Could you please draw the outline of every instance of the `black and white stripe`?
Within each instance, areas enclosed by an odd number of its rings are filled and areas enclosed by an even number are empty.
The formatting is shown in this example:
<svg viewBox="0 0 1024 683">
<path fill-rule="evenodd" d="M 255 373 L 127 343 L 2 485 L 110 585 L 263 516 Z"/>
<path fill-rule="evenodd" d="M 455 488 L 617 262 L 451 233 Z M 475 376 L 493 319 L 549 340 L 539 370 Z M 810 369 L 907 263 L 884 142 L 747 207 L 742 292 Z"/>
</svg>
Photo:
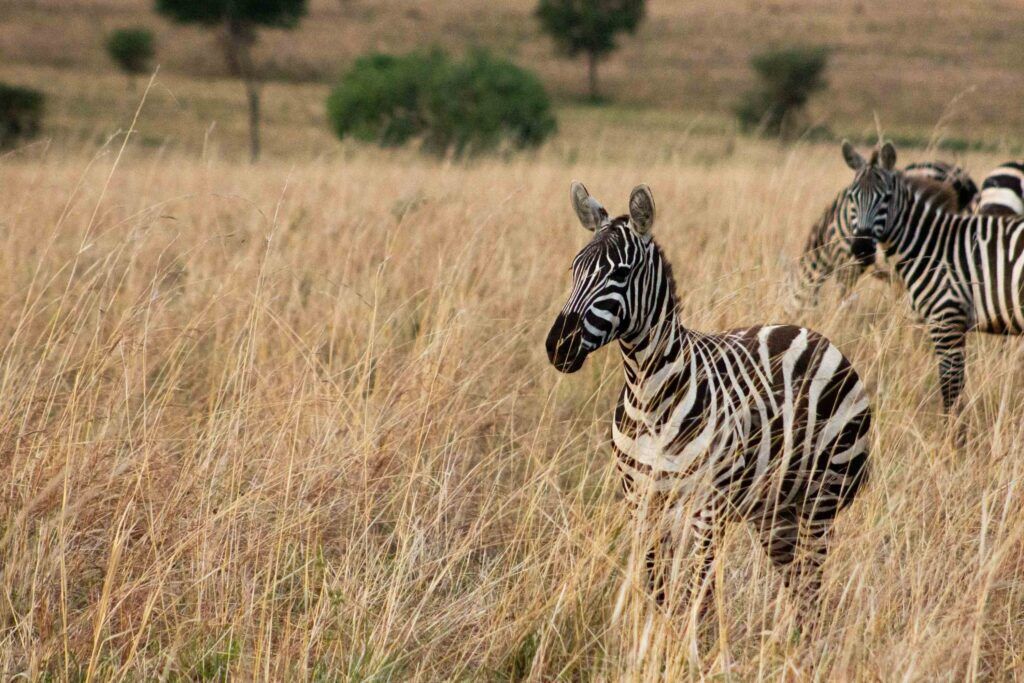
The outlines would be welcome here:
<svg viewBox="0 0 1024 683">
<path fill-rule="evenodd" d="M 908 291 L 915 312 L 926 322 L 939 359 L 939 376 L 944 409 L 951 414 L 957 411 L 964 382 L 965 333 L 972 330 L 998 334 L 1024 334 L 1024 218 L 983 215 L 961 215 L 948 213 L 933 201 L 934 197 L 911 184 L 902 172 L 894 170 L 896 151 L 888 142 L 866 162 L 847 141 L 843 143 L 843 153 L 848 165 L 857 172 L 849 191 L 854 206 L 853 233 L 849 241 L 852 254 L 864 263 L 872 263 L 879 246 Z"/>
<path fill-rule="evenodd" d="M 821 566 L 827 551 L 827 537 L 836 514 L 854 498 L 865 476 L 869 445 L 870 408 L 867 394 L 853 366 L 831 342 L 813 331 L 789 325 L 760 326 L 709 335 L 681 325 L 671 268 L 651 236 L 654 214 L 653 198 L 645 185 L 632 192 L 629 215 L 612 218 L 579 182 L 572 185 L 572 202 L 583 225 L 596 234 L 573 261 L 573 287 L 545 342 L 550 362 L 562 372 L 576 372 L 591 352 L 618 339 L 626 378 L 614 415 L 612 441 L 626 496 L 648 538 L 647 567 L 658 599 L 689 601 L 703 585 L 723 523 L 744 519 L 754 525 L 768 554 L 798 598 L 805 616 L 816 608 Z M 695 563 L 693 573 L 678 570 L 682 564 Z"/>
<path fill-rule="evenodd" d="M 985 177 L 975 213 L 982 215 L 1019 216 L 1024 214 L 1024 160 L 1017 160 L 1004 163 L 995 169 Z"/>
<path fill-rule="evenodd" d="M 850 255 L 849 242 L 852 230 L 852 205 L 848 189 L 844 188 L 836 196 L 829 207 L 813 225 L 798 263 L 790 290 L 792 297 L 791 307 L 798 309 L 817 305 L 822 285 L 831 278 L 835 280 L 839 288 L 839 294 L 842 299 L 869 267 Z M 912 163 L 904 171 L 904 176 L 923 187 L 931 183 L 939 183 L 951 191 L 945 200 L 949 211 L 967 211 L 974 202 L 978 193 L 977 187 L 967 172 L 959 166 L 940 161 Z"/>
</svg>

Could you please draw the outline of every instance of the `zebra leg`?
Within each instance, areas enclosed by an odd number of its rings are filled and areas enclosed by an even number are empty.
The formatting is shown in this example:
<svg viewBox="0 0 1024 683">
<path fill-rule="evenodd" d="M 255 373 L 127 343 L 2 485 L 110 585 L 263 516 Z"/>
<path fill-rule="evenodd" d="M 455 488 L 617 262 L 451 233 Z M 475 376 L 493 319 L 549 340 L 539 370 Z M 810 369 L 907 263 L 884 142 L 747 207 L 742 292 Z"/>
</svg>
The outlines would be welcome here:
<svg viewBox="0 0 1024 683">
<path fill-rule="evenodd" d="M 960 410 L 959 401 L 965 381 L 965 334 L 963 326 L 940 323 L 930 325 L 929 333 L 939 360 L 939 379 L 944 411 L 948 416 L 955 416 Z"/>
<path fill-rule="evenodd" d="M 712 587 L 707 580 L 715 558 L 715 540 L 720 522 L 713 506 L 707 506 L 697 510 L 681 525 L 662 534 L 649 548 L 646 554 L 646 563 L 649 587 L 658 605 L 666 605 L 674 613 L 683 613 L 698 599 L 700 615 L 704 615 L 710 601 Z"/>
<path fill-rule="evenodd" d="M 805 519 L 800 527 L 795 560 L 784 571 L 784 581 L 798 604 L 801 627 L 808 629 L 813 628 L 820 611 L 820 591 L 822 583 L 822 567 L 827 556 L 829 537 L 833 519 L 820 520 Z"/>
<path fill-rule="evenodd" d="M 944 413 L 949 421 L 950 426 L 955 429 L 955 439 L 957 446 L 963 446 L 966 440 L 965 425 L 956 423 L 962 409 L 961 397 L 965 382 L 965 328 L 957 324 L 940 323 L 931 325 L 929 330 L 939 362 L 939 381 Z"/>
<path fill-rule="evenodd" d="M 801 520 L 794 508 L 784 508 L 771 515 L 767 514 L 760 522 L 760 538 L 762 545 L 773 563 L 782 575 L 784 583 L 795 599 L 802 625 L 812 624 L 818 611 L 818 599 L 821 583 L 821 567 L 827 554 L 827 536 L 833 520 Z"/>
</svg>

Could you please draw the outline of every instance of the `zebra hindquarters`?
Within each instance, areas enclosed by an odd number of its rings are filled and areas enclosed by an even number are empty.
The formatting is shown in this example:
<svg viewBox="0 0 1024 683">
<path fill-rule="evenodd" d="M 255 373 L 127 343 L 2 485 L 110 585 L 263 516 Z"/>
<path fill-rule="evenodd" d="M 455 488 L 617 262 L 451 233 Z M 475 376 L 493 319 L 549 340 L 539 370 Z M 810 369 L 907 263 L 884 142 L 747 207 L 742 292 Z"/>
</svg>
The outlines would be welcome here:
<svg viewBox="0 0 1024 683">
<path fill-rule="evenodd" d="M 830 343 L 821 355 L 835 371 L 822 374 L 820 365 L 811 364 L 813 381 L 801 384 L 804 398 L 796 400 L 795 422 L 800 425 L 795 431 L 799 437 L 787 453 L 780 453 L 785 464 L 777 474 L 774 495 L 769 496 L 759 515 L 749 518 L 758 530 L 763 547 L 780 573 L 795 602 L 802 626 L 812 626 L 819 615 L 823 565 L 828 553 L 831 531 L 837 515 L 854 500 L 866 479 L 870 440 L 871 409 L 863 385 L 851 364 Z"/>
</svg>

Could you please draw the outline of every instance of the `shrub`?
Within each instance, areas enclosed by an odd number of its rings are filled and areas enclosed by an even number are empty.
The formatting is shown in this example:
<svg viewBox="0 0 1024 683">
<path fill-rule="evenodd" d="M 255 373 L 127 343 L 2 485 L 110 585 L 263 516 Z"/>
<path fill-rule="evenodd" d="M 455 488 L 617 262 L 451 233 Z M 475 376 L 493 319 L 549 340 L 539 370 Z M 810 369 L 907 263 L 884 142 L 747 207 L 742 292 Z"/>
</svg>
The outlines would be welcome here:
<svg viewBox="0 0 1024 683">
<path fill-rule="evenodd" d="M 108 37 L 106 45 L 109 56 L 126 74 L 133 75 L 148 72 L 149 64 L 155 53 L 153 34 L 149 30 L 141 28 L 127 28 L 113 31 Z"/>
<path fill-rule="evenodd" d="M 329 120 L 340 138 L 351 136 L 366 142 L 376 142 L 383 146 L 400 146 L 427 129 L 427 114 L 424 104 L 424 91 L 446 63 L 444 55 L 436 53 L 414 53 L 402 56 L 375 54 L 359 58 L 328 98 L 327 105 Z"/>
<path fill-rule="evenodd" d="M 535 75 L 505 60 L 496 58 L 485 52 L 476 52 L 463 61 L 443 70 L 430 95 L 431 127 L 427 137 L 428 146 L 436 150 L 454 149 L 458 153 L 480 149 L 490 149 L 505 139 L 515 148 L 536 147 L 555 129 L 555 121 L 550 108 L 550 102 L 541 82 Z"/>
<path fill-rule="evenodd" d="M 804 110 L 811 95 L 828 87 L 824 75 L 828 59 L 828 49 L 821 47 L 794 47 L 785 49 L 769 51 L 752 57 L 751 65 L 761 80 L 758 87 L 746 93 L 736 107 L 735 112 L 744 130 L 758 130 L 766 134 L 787 137 L 797 134 L 807 126 Z"/>
<path fill-rule="evenodd" d="M 342 138 L 349 136 L 386 146 L 402 145 L 415 138 L 421 140 L 424 149 L 437 153 L 452 151 L 458 154 L 485 151 L 505 142 L 516 148 L 537 146 L 556 128 L 547 93 L 535 75 L 485 52 L 476 52 L 456 63 L 440 51 L 428 53 L 418 52 L 400 56 L 376 54 L 360 58 L 330 95 L 327 102 L 328 117 L 337 135 Z"/>
<path fill-rule="evenodd" d="M 12 86 L 0 83 L 0 148 L 8 148 L 13 146 L 19 141 L 35 137 L 41 129 L 44 107 L 44 97 L 42 93 L 31 89 Z"/>
</svg>

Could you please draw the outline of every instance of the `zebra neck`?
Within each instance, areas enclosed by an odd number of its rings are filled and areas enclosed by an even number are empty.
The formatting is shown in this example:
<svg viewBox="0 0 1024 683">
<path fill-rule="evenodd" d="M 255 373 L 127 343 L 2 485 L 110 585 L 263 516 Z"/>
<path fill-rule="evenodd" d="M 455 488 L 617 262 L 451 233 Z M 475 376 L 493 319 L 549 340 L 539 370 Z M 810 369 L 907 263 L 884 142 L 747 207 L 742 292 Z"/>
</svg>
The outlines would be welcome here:
<svg viewBox="0 0 1024 683">
<path fill-rule="evenodd" d="M 957 214 L 947 213 L 934 204 L 931 197 L 915 193 L 909 186 L 894 208 L 896 209 L 893 225 L 893 234 L 890 240 L 881 244 L 887 257 L 901 273 L 918 258 L 927 255 L 920 253 L 923 245 L 922 239 L 938 230 L 956 229 L 963 224 L 969 222 L 970 217 Z M 942 255 L 941 249 L 933 255 Z"/>
<path fill-rule="evenodd" d="M 690 354 L 691 333 L 679 322 L 674 295 L 665 302 L 665 309 L 638 339 L 631 341 L 619 340 L 628 385 L 636 386 L 657 375 L 659 371 Z"/>
</svg>

